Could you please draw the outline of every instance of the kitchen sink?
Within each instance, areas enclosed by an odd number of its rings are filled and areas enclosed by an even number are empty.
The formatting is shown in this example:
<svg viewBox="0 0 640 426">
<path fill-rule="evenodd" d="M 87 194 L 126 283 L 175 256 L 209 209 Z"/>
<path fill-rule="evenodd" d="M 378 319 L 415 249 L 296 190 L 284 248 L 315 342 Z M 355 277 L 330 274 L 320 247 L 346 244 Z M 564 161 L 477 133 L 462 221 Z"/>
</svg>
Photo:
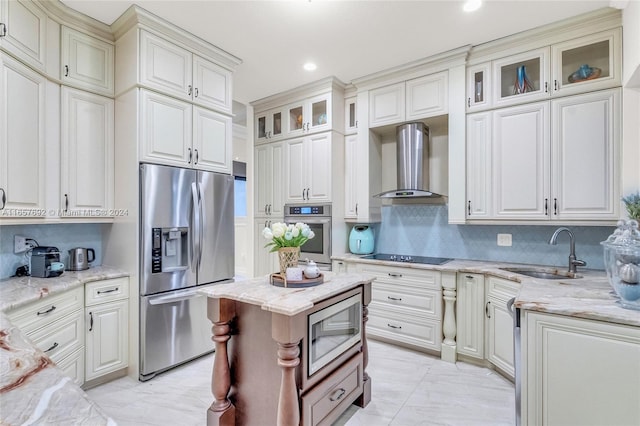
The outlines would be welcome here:
<svg viewBox="0 0 640 426">
<path fill-rule="evenodd" d="M 557 269 L 547 268 L 537 268 L 515 267 L 508 267 L 504 268 L 499 268 L 502 270 L 512 272 L 531 277 L 536 278 L 553 280 L 568 279 L 574 279 L 581 278 L 581 276 L 574 274 L 576 273 L 558 271 Z"/>
</svg>

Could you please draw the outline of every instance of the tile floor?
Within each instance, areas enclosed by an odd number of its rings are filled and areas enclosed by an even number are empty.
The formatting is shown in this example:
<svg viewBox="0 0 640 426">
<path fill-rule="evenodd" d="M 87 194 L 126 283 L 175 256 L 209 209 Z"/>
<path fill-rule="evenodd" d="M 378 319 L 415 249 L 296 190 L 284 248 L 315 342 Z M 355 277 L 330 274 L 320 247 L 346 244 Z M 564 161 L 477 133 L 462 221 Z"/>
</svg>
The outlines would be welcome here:
<svg viewBox="0 0 640 426">
<path fill-rule="evenodd" d="M 455 364 L 447 363 L 429 355 L 371 340 L 368 372 L 372 379 L 372 401 L 364 410 L 352 405 L 334 424 L 342 426 L 365 426 L 490 425 L 514 425 L 514 388 L 511 382 L 491 370 L 460 362 Z M 86 391 L 88 395 L 95 401 L 121 426 L 170 425 L 193 426 L 206 424 L 206 411 L 212 400 L 210 388 L 211 372 L 213 355 L 209 355 L 158 376 L 145 384 L 126 377 Z"/>
</svg>

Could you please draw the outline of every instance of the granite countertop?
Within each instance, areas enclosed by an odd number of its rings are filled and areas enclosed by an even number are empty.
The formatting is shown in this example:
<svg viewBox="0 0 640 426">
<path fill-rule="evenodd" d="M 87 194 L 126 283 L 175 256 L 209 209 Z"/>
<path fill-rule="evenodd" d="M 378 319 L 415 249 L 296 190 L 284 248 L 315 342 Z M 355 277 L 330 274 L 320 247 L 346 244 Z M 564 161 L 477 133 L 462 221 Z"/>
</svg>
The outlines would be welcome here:
<svg viewBox="0 0 640 426">
<path fill-rule="evenodd" d="M 264 310 L 285 315 L 292 316 L 311 308 L 315 303 L 355 287 L 360 284 L 371 282 L 373 278 L 360 274 L 340 274 L 324 271 L 324 282 L 318 286 L 303 288 L 284 288 L 271 285 L 269 281 L 269 275 L 249 280 L 214 286 L 199 290 L 199 292 L 213 298 L 224 298 L 260 306 Z"/>
<path fill-rule="evenodd" d="M 83 285 L 88 282 L 128 276 L 124 271 L 105 266 L 99 266 L 83 271 L 75 272 L 65 271 L 60 277 L 48 278 L 14 277 L 0 281 L 0 424 L 17 424 L 116 425 L 113 421 L 67 376 L 15 326 L 11 324 L 4 311 L 21 306 L 33 301 Z"/>
<path fill-rule="evenodd" d="M 621 307 L 617 296 L 609 283 L 605 272 L 600 270 L 579 269 L 577 275 L 582 278 L 553 280 L 534 278 L 501 269 L 507 267 L 535 268 L 535 265 L 514 264 L 501 262 L 454 260 L 441 265 L 428 265 L 363 259 L 356 255 L 346 254 L 339 256 L 332 256 L 333 260 L 374 264 L 451 272 L 473 273 L 489 275 L 521 283 L 521 287 L 514 304 L 521 309 L 595 320 L 640 327 L 640 312 Z M 538 266 L 550 271 L 567 272 L 564 268 Z"/>
</svg>

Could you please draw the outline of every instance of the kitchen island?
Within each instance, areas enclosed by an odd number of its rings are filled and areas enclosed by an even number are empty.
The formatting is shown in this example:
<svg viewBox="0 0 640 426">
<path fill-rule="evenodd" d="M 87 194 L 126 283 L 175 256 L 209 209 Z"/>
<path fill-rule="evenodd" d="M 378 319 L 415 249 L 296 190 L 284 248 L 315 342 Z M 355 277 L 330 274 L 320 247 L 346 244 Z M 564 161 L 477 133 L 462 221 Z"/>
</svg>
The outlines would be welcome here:
<svg viewBox="0 0 640 426">
<path fill-rule="evenodd" d="M 213 339 L 216 345 L 212 383 L 213 402 L 207 413 L 207 425 L 254 425 L 269 424 L 286 425 L 329 424 L 354 402 L 363 408 L 371 399 L 371 381 L 366 373 L 367 353 L 365 326 L 367 319 L 367 306 L 371 299 L 371 277 L 358 274 L 334 274 L 325 271 L 324 282 L 314 287 L 302 288 L 281 288 L 270 284 L 268 276 L 208 288 L 199 291 L 208 297 L 208 316 L 213 324 Z M 320 347 L 328 343 L 331 349 Z"/>
</svg>

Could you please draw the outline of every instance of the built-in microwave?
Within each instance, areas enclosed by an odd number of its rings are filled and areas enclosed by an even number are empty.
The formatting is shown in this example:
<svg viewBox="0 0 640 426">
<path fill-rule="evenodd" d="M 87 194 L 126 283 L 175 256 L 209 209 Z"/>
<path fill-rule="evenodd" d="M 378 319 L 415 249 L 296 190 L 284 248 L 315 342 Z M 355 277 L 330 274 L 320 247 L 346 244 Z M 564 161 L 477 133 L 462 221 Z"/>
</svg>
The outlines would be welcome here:
<svg viewBox="0 0 640 426">
<path fill-rule="evenodd" d="M 315 312 L 308 316 L 307 352 L 307 375 L 310 376 L 345 353 L 356 344 L 360 343 L 362 336 L 362 296 L 360 292 Z"/>
<path fill-rule="evenodd" d="M 331 230 L 332 226 L 331 215 L 331 204 L 286 204 L 284 207 L 284 221 L 288 224 L 294 224 L 300 222 L 306 223 L 315 234 L 314 238 L 310 239 L 301 247 L 300 256 L 301 260 L 309 259 L 317 263 L 321 269 L 330 269 L 331 261 Z"/>
</svg>

